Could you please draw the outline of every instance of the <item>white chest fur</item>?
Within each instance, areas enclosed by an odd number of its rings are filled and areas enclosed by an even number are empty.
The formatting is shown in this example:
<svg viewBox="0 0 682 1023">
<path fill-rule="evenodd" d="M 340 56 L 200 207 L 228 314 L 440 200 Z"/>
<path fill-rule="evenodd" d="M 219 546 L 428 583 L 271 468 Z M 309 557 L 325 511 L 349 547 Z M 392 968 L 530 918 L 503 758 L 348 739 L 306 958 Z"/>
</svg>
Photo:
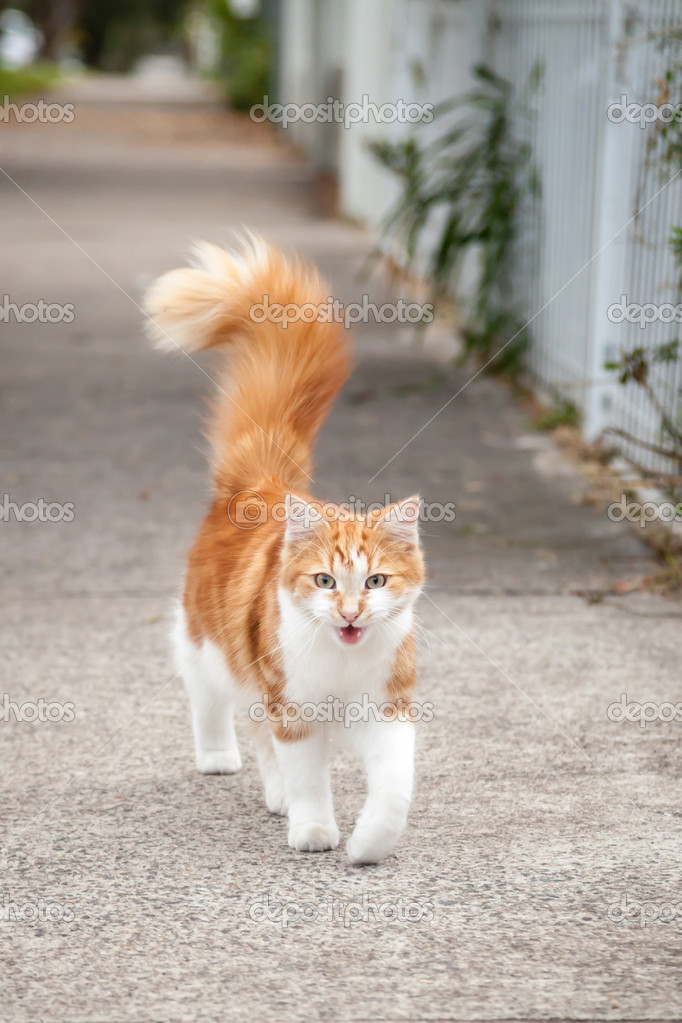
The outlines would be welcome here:
<svg viewBox="0 0 682 1023">
<path fill-rule="evenodd" d="M 286 678 L 286 698 L 296 703 L 325 701 L 329 695 L 346 701 L 360 700 L 364 694 L 370 700 L 382 703 L 386 698 L 386 685 L 389 680 L 399 645 L 409 633 L 412 625 L 412 612 L 408 607 L 393 621 L 390 631 L 377 622 L 369 625 L 360 643 L 355 646 L 342 647 L 337 640 L 331 623 L 311 621 L 308 615 L 297 608 L 286 591 L 280 590 L 278 595 L 281 615 L 279 638 L 283 656 Z"/>
</svg>

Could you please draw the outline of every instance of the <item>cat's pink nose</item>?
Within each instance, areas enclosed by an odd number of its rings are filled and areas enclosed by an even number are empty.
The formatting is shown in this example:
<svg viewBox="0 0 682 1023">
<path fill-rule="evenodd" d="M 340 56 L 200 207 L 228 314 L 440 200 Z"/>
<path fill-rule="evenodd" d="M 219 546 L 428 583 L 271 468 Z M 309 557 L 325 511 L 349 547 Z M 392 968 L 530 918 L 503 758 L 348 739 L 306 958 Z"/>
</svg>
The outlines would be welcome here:
<svg viewBox="0 0 682 1023">
<path fill-rule="evenodd" d="M 343 618 L 350 624 L 351 624 L 358 618 L 359 614 L 359 609 L 354 611 L 342 611 L 341 613 Z"/>
</svg>

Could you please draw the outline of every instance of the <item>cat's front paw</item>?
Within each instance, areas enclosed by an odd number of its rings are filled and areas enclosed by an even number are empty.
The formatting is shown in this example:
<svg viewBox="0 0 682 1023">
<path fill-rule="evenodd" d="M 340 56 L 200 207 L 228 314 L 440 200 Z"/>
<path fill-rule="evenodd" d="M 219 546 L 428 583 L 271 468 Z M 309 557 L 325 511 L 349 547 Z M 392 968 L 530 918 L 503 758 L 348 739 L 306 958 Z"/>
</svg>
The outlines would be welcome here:
<svg viewBox="0 0 682 1023">
<path fill-rule="evenodd" d="M 391 836 L 356 827 L 346 845 L 346 852 L 351 863 L 355 865 L 372 864 L 378 863 L 391 853 L 395 846 L 395 839 Z"/>
<path fill-rule="evenodd" d="M 327 824 L 311 822 L 289 826 L 288 841 L 289 846 L 299 851 L 318 852 L 333 849 L 338 846 L 340 837 L 338 828 L 335 823 Z"/>
<path fill-rule="evenodd" d="M 196 752 L 196 760 L 197 770 L 203 774 L 232 774 L 238 772 L 242 765 L 241 758 L 238 750 L 229 750 L 201 751 Z"/>
</svg>

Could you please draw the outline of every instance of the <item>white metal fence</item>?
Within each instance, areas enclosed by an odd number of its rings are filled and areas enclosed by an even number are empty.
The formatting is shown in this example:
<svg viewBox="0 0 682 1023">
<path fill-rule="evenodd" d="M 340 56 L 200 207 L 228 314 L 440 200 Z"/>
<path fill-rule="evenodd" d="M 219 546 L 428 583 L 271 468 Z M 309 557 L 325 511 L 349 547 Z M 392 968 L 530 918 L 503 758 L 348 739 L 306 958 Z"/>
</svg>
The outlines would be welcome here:
<svg viewBox="0 0 682 1023">
<path fill-rule="evenodd" d="M 637 216 L 626 233 L 624 286 L 622 291 L 632 303 L 656 306 L 679 303 L 678 284 L 679 273 L 669 243 L 671 228 L 682 226 L 682 161 L 671 167 L 661 162 L 655 134 L 660 121 L 646 129 L 623 122 L 620 126 L 634 136 L 629 148 L 629 216 Z M 679 87 L 682 64 L 682 43 L 676 33 L 682 32 L 682 4 L 677 0 L 653 0 L 641 10 L 635 9 L 626 20 L 619 41 L 621 80 L 628 99 L 640 104 L 651 103 L 660 107 L 666 99 L 665 73 L 668 68 L 674 69 Z M 626 388 L 616 388 L 610 418 L 612 424 L 632 435 L 660 444 L 660 416 L 640 389 L 631 384 Z M 630 348 L 640 345 L 650 349 L 676 339 L 680 325 L 660 319 L 643 327 L 624 322 L 613 340 Z M 682 411 L 680 389 L 682 385 L 681 363 L 679 357 L 674 364 L 658 366 L 651 380 L 672 418 L 680 422 Z M 666 459 L 649 454 L 644 460 L 646 465 L 657 470 L 680 470 Z M 636 446 L 625 444 L 626 452 L 643 459 Z M 675 91 L 669 99 L 679 104 L 682 96 Z"/>
<path fill-rule="evenodd" d="M 649 351 L 676 338 L 677 324 L 653 320 L 644 327 L 627 321 L 614 306 L 625 304 L 654 307 L 648 315 L 653 317 L 661 305 L 679 302 L 677 274 L 669 241 L 671 227 L 682 226 L 682 175 L 660 160 L 660 119 L 645 124 L 647 117 L 671 114 L 661 103 L 682 98 L 666 95 L 665 74 L 670 67 L 679 74 L 682 46 L 674 34 L 682 29 L 682 3 L 677 0 L 656 0 L 635 4 L 614 0 L 496 0 L 490 25 L 493 67 L 522 91 L 534 63 L 545 69 L 530 122 L 532 148 L 542 184 L 542 199 L 523 212 L 515 283 L 528 316 L 533 318 L 529 365 L 535 376 L 582 410 L 586 435 L 593 438 L 610 426 L 656 445 L 660 444 L 660 416 L 642 388 L 633 383 L 622 387 L 604 365 L 617 359 L 620 352 L 640 346 Z M 655 367 L 651 381 L 673 417 L 679 416 L 680 362 Z M 643 466 L 658 471 L 675 469 L 673 463 L 620 437 L 618 443 Z M 628 112 L 623 103 L 652 107 Z"/>
<path fill-rule="evenodd" d="M 661 121 L 644 126 L 627 116 L 607 115 L 612 103 L 659 104 L 666 99 L 664 79 L 669 67 L 682 79 L 682 0 L 282 0 L 285 26 L 290 12 L 298 40 L 307 24 L 320 46 L 293 46 L 293 65 L 284 48 L 281 99 L 302 102 L 315 98 L 291 82 L 339 83 L 340 99 L 356 102 L 365 91 L 378 103 L 402 98 L 436 101 L 465 90 L 470 65 L 484 60 L 522 93 L 538 63 L 544 71 L 531 105 L 535 116 L 519 122 L 519 131 L 528 132 L 541 184 L 541 200 L 527 201 L 521 217 L 514 290 L 520 310 L 529 321 L 532 342 L 527 364 L 537 380 L 574 404 L 581 412 L 586 436 L 596 438 L 607 426 L 655 444 L 660 442 L 660 416 L 640 386 L 618 384 L 616 375 L 603 367 L 622 351 L 640 346 L 648 351 L 675 338 L 678 325 L 657 319 L 642 329 L 637 323 L 617 322 L 612 308 L 626 295 L 626 303 L 657 306 L 678 303 L 678 275 L 668 241 L 671 227 L 682 226 L 682 175 L 656 157 Z M 395 193 L 395 183 L 375 164 L 365 149 L 367 139 L 381 137 L 382 128 L 360 124 L 337 132 L 322 161 L 317 149 L 321 135 L 310 130 L 312 156 L 338 170 L 343 212 L 377 225 Z M 680 363 L 657 365 L 652 379 L 672 417 L 680 417 Z M 670 471 L 677 466 L 620 438 L 622 449 L 649 470 Z M 412 129 L 406 125 L 386 127 L 383 137 L 396 138 Z M 303 128 L 297 137 L 306 144 Z M 421 82 L 412 73 L 417 65 Z"/>
<path fill-rule="evenodd" d="M 513 83 L 517 97 L 526 90 L 533 68 L 538 64 L 543 74 L 536 94 L 529 99 L 531 117 L 519 119 L 519 129 L 530 135 L 532 159 L 538 171 L 541 193 L 538 201 L 527 200 L 519 220 L 520 236 L 514 286 L 522 313 L 530 320 L 531 347 L 527 361 L 536 377 L 585 410 L 594 375 L 591 355 L 592 313 L 595 296 L 595 269 L 593 257 L 599 245 L 599 180 L 603 131 L 606 120 L 606 91 L 603 73 L 606 63 L 606 34 L 604 4 L 597 2 L 557 3 L 552 0 L 504 0 L 495 4 L 491 28 L 491 62 L 497 72 Z"/>
</svg>

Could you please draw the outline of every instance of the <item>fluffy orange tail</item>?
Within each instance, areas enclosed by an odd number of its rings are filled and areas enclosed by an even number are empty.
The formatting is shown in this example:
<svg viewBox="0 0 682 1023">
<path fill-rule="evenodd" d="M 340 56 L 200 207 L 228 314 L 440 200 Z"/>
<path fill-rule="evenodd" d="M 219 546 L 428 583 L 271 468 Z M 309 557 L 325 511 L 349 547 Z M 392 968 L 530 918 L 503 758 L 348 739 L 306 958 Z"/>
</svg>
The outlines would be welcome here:
<svg viewBox="0 0 682 1023">
<path fill-rule="evenodd" d="M 150 287 L 145 299 L 145 309 L 152 318 L 149 329 L 160 348 L 191 353 L 229 343 L 231 357 L 217 380 L 221 392 L 213 407 L 208 429 L 216 492 L 225 495 L 254 485 L 260 480 L 276 476 L 293 489 L 306 490 L 311 467 L 312 449 L 317 434 L 349 372 L 349 350 L 340 324 L 316 321 L 274 322 L 263 319 L 262 306 L 266 303 L 292 307 L 326 305 L 329 291 L 315 269 L 287 260 L 277 248 L 251 235 L 239 255 L 202 241 L 195 248 L 195 266 L 167 272 Z"/>
</svg>

